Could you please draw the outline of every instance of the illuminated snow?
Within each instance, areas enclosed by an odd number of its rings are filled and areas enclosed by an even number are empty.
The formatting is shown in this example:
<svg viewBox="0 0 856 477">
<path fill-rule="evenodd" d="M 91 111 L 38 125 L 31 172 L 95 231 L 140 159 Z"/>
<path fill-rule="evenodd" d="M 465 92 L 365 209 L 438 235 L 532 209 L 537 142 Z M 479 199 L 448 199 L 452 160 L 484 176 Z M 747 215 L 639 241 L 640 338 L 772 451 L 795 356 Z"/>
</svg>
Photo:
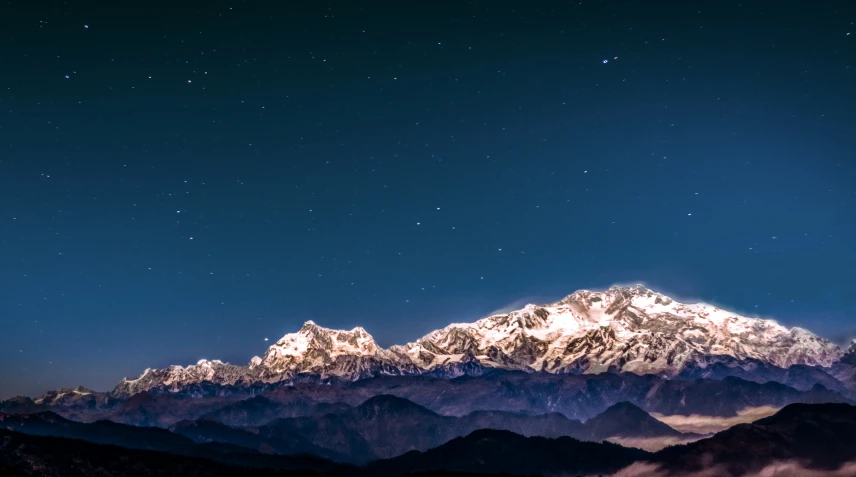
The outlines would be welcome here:
<svg viewBox="0 0 856 477">
<path fill-rule="evenodd" d="M 123 381 L 119 387 L 129 392 L 163 385 L 172 387 L 207 381 L 230 384 L 243 380 L 273 382 L 287 379 L 301 373 L 357 379 L 366 373 L 395 374 L 418 373 L 475 359 L 483 366 L 516 369 L 595 373 L 606 372 L 621 362 L 620 371 L 644 374 L 675 375 L 687 363 L 701 356 L 714 357 L 752 358 L 781 367 L 797 364 L 829 366 L 842 356 L 842 351 L 833 344 L 801 328 L 789 329 L 771 320 L 747 317 L 704 303 L 683 304 L 639 286 L 611 288 L 602 292 L 578 291 L 555 303 L 541 306 L 530 304 L 510 313 L 492 315 L 470 323 L 454 323 L 405 345 L 382 350 L 364 329 L 336 330 L 321 327 L 308 320 L 298 332 L 286 334 L 267 349 L 263 356 L 252 358 L 248 366 L 235 366 L 215 360 L 202 360 L 189 367 L 173 366 L 163 370 L 146 370 L 139 378 Z M 498 352 L 501 359 L 488 358 Z"/>
</svg>

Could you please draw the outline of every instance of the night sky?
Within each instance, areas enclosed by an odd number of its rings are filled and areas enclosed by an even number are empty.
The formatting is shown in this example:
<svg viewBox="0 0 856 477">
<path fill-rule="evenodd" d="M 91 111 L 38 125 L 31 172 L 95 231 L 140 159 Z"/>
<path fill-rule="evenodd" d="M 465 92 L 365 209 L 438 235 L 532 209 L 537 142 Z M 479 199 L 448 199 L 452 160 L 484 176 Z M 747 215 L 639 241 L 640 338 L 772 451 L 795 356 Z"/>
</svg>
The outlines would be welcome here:
<svg viewBox="0 0 856 477">
<path fill-rule="evenodd" d="M 131 2 L 15 2 L 0 7 L 0 398 L 80 385 L 103 391 L 149 367 L 191 364 L 204 357 L 242 364 L 309 318 L 331 328 L 365 327 L 382 346 L 406 342 L 454 321 L 471 321 L 498 309 L 557 299 L 576 290 L 639 282 L 676 298 L 705 300 L 742 313 L 806 327 L 840 343 L 856 333 L 856 1 L 814 1 L 388 2 L 209 2 L 205 7 L 117 7 Z"/>
</svg>

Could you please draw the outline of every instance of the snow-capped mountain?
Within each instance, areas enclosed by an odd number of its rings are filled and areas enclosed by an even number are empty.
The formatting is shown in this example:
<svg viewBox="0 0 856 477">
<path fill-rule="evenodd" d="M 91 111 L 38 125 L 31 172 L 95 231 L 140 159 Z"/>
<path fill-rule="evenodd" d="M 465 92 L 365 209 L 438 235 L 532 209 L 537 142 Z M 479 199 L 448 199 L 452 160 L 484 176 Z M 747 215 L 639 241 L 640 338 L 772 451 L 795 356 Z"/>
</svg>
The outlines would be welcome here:
<svg viewBox="0 0 856 477">
<path fill-rule="evenodd" d="M 841 362 L 848 364 L 852 366 L 856 366 L 856 338 L 850 344 L 849 348 L 841 359 Z"/>
<path fill-rule="evenodd" d="M 66 388 L 48 392 L 42 396 L 34 400 L 34 403 L 39 404 L 45 403 L 46 404 L 55 404 L 63 400 L 78 399 L 82 396 L 87 396 L 91 395 L 95 392 L 82 386 L 79 386 L 75 388 Z"/>
<path fill-rule="evenodd" d="M 252 381 L 253 377 L 247 367 L 230 364 L 217 360 L 212 361 L 203 359 L 192 365 L 186 367 L 174 365 L 164 369 L 147 369 L 136 379 L 123 379 L 112 393 L 118 395 L 132 395 L 155 387 L 162 386 L 174 390 L 179 390 L 185 385 L 193 383 L 210 382 L 217 384 L 232 385 L 242 382 Z"/>
<path fill-rule="evenodd" d="M 845 385 L 851 392 L 853 397 L 856 397 L 856 339 L 854 339 L 847 350 L 837 364 L 835 364 L 830 372 L 837 380 Z"/>
<path fill-rule="evenodd" d="M 381 348 L 376 344 L 372 336 L 360 327 L 348 331 L 323 328 L 308 320 L 298 332 L 287 334 L 270 347 L 262 357 L 255 357 L 250 361 L 249 370 L 257 374 L 260 380 L 275 381 L 291 378 L 299 374 L 310 374 L 322 377 L 342 377 L 348 379 L 354 379 L 382 373 L 389 374 L 417 374 L 419 370 L 392 352 Z"/>
<path fill-rule="evenodd" d="M 187 384 L 207 382 L 229 384 L 288 381 L 304 375 L 352 380 L 381 374 L 410 375 L 429 373 L 452 376 L 480 367 L 563 373 L 627 372 L 675 377 L 686 367 L 703 368 L 722 360 L 751 360 L 782 368 L 798 365 L 830 367 L 845 355 L 836 345 L 801 328 L 787 328 L 769 320 L 744 317 L 709 304 L 683 304 L 640 286 L 616 287 L 600 292 L 581 290 L 549 305 L 527 305 L 519 310 L 487 317 L 472 323 L 456 323 L 430 333 L 414 342 L 382 349 L 362 327 L 347 331 L 322 328 L 309 320 L 297 332 L 287 334 L 270 347 L 262 357 L 254 357 L 248 366 L 237 366 L 215 361 L 203 360 L 190 367 L 173 366 L 162 370 L 148 369 L 138 378 L 121 382 L 114 392 L 126 395 L 160 386 L 176 390 Z"/>
<path fill-rule="evenodd" d="M 527 305 L 520 310 L 484 318 L 473 323 L 452 324 L 403 347 L 394 349 L 404 352 L 423 370 L 470 355 L 483 364 L 492 367 L 549 371 L 596 373 L 610 371 L 674 375 L 689 361 L 721 356 L 739 359 L 755 359 L 783 368 L 796 364 L 829 367 L 842 356 L 841 350 L 833 344 L 801 328 L 786 328 L 770 320 L 744 317 L 708 304 L 683 304 L 641 286 L 629 287 L 613 287 L 603 292 L 578 291 L 555 303 L 543 306 Z"/>
</svg>

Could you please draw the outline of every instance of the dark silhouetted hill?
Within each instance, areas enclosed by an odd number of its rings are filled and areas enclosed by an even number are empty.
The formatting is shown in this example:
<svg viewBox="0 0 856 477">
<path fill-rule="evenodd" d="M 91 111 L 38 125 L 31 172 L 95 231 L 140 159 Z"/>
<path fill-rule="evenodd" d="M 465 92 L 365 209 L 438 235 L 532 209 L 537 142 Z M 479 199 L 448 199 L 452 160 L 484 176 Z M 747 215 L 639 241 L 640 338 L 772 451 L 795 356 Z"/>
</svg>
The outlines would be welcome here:
<svg viewBox="0 0 856 477">
<path fill-rule="evenodd" d="M 638 460 L 648 458 L 650 454 L 642 450 L 625 448 L 615 444 L 586 442 L 568 437 L 553 439 L 538 437 L 526 437 L 508 431 L 480 430 L 424 452 L 413 451 L 395 458 L 373 462 L 366 468 L 377 475 L 395 476 L 428 471 L 443 471 L 521 475 L 532 475 L 559 474 L 566 475 L 612 473 Z"/>
<path fill-rule="evenodd" d="M 654 460 L 662 464 L 665 469 L 677 473 L 719 468 L 722 475 L 736 476 L 757 471 L 774 462 L 795 461 L 809 468 L 828 470 L 836 469 L 847 462 L 856 461 L 856 407 L 845 404 L 791 404 L 772 416 L 747 424 L 738 425 L 717 434 L 710 438 L 687 444 L 664 449 L 655 455 Z"/>
</svg>

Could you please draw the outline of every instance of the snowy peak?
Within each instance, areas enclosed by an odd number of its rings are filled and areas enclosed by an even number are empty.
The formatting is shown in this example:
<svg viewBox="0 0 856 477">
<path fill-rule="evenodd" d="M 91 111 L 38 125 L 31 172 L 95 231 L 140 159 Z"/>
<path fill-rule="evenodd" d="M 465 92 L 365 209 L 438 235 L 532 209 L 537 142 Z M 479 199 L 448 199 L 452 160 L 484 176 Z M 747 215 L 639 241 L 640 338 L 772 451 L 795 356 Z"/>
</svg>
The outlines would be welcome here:
<svg viewBox="0 0 856 477">
<path fill-rule="evenodd" d="M 359 326 L 348 331 L 330 329 L 319 326 L 312 321 L 306 321 L 298 332 L 287 334 L 269 348 L 267 355 L 273 352 L 285 355 L 297 356 L 314 352 L 322 352 L 334 357 L 341 354 L 364 355 L 375 355 L 380 349 L 376 344 L 372 336 Z"/>
<path fill-rule="evenodd" d="M 841 362 L 848 365 L 856 367 L 856 338 L 851 343 L 848 349 L 842 357 Z"/>
<path fill-rule="evenodd" d="M 468 353 L 486 365 L 504 368 L 540 370 L 552 372 L 577 372 L 596 373 L 610 371 L 675 375 L 689 362 L 701 356 L 719 356 L 737 359 L 755 359 L 784 368 L 797 364 L 829 366 L 841 357 L 841 350 L 833 344 L 801 328 L 788 329 L 771 320 L 745 317 L 705 303 L 681 304 L 666 296 L 639 285 L 630 287 L 615 286 L 601 292 L 580 290 L 555 303 L 541 306 L 529 305 L 520 310 L 484 318 L 473 323 L 453 324 L 429 334 L 406 347 L 407 353 L 418 366 L 428 368 Z"/>
<path fill-rule="evenodd" d="M 372 336 L 359 326 L 348 331 L 325 328 L 307 320 L 297 332 L 287 334 L 270 347 L 262 358 L 253 358 L 249 368 L 260 370 L 264 376 L 272 376 L 287 373 L 307 372 L 333 363 L 341 357 L 378 357 L 382 351 L 375 342 Z"/>
<path fill-rule="evenodd" d="M 669 305 L 674 301 L 671 298 L 651 290 L 641 285 L 629 286 L 631 287 L 613 286 L 604 291 L 578 290 L 553 305 L 557 306 L 564 304 L 570 305 L 573 304 L 587 308 L 593 307 L 602 308 L 619 307 L 628 304 L 636 299 L 640 299 L 653 302 L 654 304 Z"/>
<path fill-rule="evenodd" d="M 129 394 L 159 386 L 174 390 L 190 383 L 210 382 L 220 384 L 289 381 L 305 376 L 354 380 L 381 374 L 399 375 L 428 373 L 453 377 L 486 367 L 558 373 L 583 373 L 622 372 L 676 376 L 689 367 L 697 371 L 724 362 L 752 360 L 782 368 L 798 364 L 829 367 L 846 356 L 837 346 L 801 328 L 787 328 L 771 320 L 747 317 L 704 303 L 685 304 L 639 285 L 627 287 L 614 286 L 602 291 L 579 290 L 554 303 L 542 305 L 529 304 L 518 310 L 486 317 L 471 323 L 454 323 L 405 345 L 382 350 L 365 329 L 337 330 L 322 327 L 311 321 L 305 322 L 298 331 L 285 335 L 245 367 L 232 365 L 215 360 L 201 360 L 191 367 L 173 366 L 160 370 L 148 369 L 136 379 L 122 381 L 115 392 Z M 849 355 L 856 353 L 855 343 Z"/>
<path fill-rule="evenodd" d="M 54 391 L 50 391 L 39 397 L 33 401 L 37 404 L 56 404 L 61 401 L 66 402 L 73 400 L 79 399 L 84 396 L 89 396 L 99 394 L 82 386 L 79 386 L 75 388 L 65 388 Z"/>
<path fill-rule="evenodd" d="M 331 329 L 320 327 L 310 320 L 304 323 L 300 330 L 297 334 L 310 337 L 312 343 L 322 346 L 329 351 L 331 355 L 342 354 L 371 355 L 377 353 L 380 348 L 377 346 L 372 336 L 361 327 L 356 327 L 348 331 Z M 279 341 L 285 340 L 294 334 L 289 334 Z"/>
<path fill-rule="evenodd" d="M 218 384 L 232 385 L 248 378 L 246 368 L 226 363 L 219 360 L 211 360 L 201 359 L 196 364 L 184 367 L 175 365 L 159 370 L 148 368 L 138 377 L 134 379 L 124 378 L 113 391 L 116 395 L 130 395 L 159 386 L 163 386 L 173 389 L 177 389 L 189 383 L 211 382 Z"/>
<path fill-rule="evenodd" d="M 667 307 L 675 303 L 671 298 L 648 289 L 641 285 L 637 285 L 630 287 L 624 287 L 614 286 L 602 292 L 586 290 L 579 290 L 552 305 L 556 307 L 567 306 L 579 313 L 599 322 L 604 315 L 613 316 L 619 311 L 634 306 L 640 308 Z"/>
</svg>

